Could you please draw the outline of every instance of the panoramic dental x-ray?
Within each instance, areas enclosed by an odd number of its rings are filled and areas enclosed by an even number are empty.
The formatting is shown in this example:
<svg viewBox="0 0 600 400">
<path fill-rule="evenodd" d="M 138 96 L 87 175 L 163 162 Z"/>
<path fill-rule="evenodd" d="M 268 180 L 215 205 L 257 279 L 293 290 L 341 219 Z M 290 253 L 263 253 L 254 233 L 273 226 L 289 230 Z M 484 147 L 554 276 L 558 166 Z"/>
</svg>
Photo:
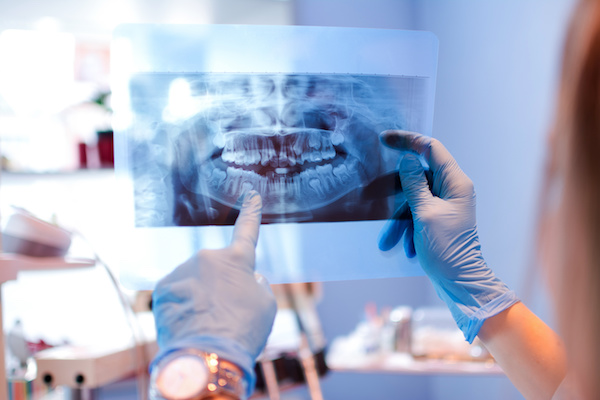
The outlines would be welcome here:
<svg viewBox="0 0 600 400">
<path fill-rule="evenodd" d="M 386 157 L 377 134 L 386 129 L 403 129 L 404 111 L 422 107 L 425 86 L 419 78 L 334 74 L 222 74 L 166 75 L 144 74 L 131 79 L 132 100 L 156 110 L 145 124 L 154 127 L 148 136 L 132 144 L 131 163 L 134 173 L 136 226 L 151 226 L 232 224 L 239 208 L 236 204 L 243 192 L 253 189 L 261 194 L 263 201 L 263 222 L 312 222 L 384 219 L 390 216 L 393 197 L 362 196 L 364 188 L 378 176 L 394 167 L 397 156 Z M 148 168 L 146 158 L 135 155 L 155 148 L 155 168 Z M 188 107 L 194 112 L 189 118 L 179 119 L 178 112 Z"/>
<path fill-rule="evenodd" d="M 437 42 L 430 34 L 417 32 L 308 27 L 126 25 L 118 30 L 113 42 L 115 81 L 114 89 L 117 173 L 125 184 L 125 218 L 132 233 L 143 232 L 141 241 L 165 243 L 186 236 L 192 250 L 206 246 L 205 231 L 200 227 L 232 225 L 239 212 L 240 196 L 250 190 L 258 191 L 263 199 L 263 237 L 282 229 L 292 229 L 296 241 L 307 244 L 308 228 L 298 228 L 296 223 L 315 223 L 377 221 L 360 227 L 361 232 L 375 231 L 404 199 L 393 183 L 399 154 L 381 145 L 378 134 L 387 129 L 400 129 L 430 134 L 437 58 Z M 269 279 L 299 281 L 313 279 L 302 260 L 293 277 L 281 278 L 268 267 L 263 267 Z M 357 224 L 339 226 L 340 238 L 357 229 Z M 349 279 L 336 273 L 330 276 L 320 270 L 319 279 Z"/>
</svg>

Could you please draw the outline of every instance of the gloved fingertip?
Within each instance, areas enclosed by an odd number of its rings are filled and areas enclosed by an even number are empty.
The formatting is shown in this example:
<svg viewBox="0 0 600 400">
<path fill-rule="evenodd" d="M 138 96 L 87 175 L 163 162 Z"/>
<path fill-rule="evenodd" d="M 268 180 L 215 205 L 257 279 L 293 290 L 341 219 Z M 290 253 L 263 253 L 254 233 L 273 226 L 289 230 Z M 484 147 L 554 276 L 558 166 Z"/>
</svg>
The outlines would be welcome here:
<svg viewBox="0 0 600 400">
<path fill-rule="evenodd" d="M 391 239 L 389 235 L 383 234 L 380 233 L 380 237 L 378 239 L 378 246 L 379 250 L 384 251 L 388 251 L 392 249 L 397 243 L 395 240 Z"/>
<path fill-rule="evenodd" d="M 412 151 L 421 154 L 426 150 L 430 142 L 430 137 L 421 134 L 417 132 L 395 129 L 397 130 L 387 130 L 380 133 L 380 140 L 386 146 L 400 150 Z"/>
<path fill-rule="evenodd" d="M 416 251 L 414 243 L 414 225 L 411 223 L 406 229 L 404 233 L 404 250 L 407 257 L 408 258 L 414 258 L 416 255 Z"/>
<path fill-rule="evenodd" d="M 413 154 L 407 153 L 409 154 L 405 154 L 400 163 L 399 168 L 401 175 L 423 171 L 423 167 L 418 157 Z"/>
<path fill-rule="evenodd" d="M 386 130 L 381 132 L 379 136 L 381 142 L 386 146 L 398 149 L 408 149 L 408 142 L 407 138 L 408 136 L 404 133 L 407 131 L 397 130 Z"/>
<path fill-rule="evenodd" d="M 410 259 L 414 258 L 416 255 L 416 251 L 415 253 L 414 249 L 415 248 L 410 245 L 410 241 L 406 240 L 404 242 L 404 251 L 407 258 Z"/>
<path fill-rule="evenodd" d="M 400 240 L 405 229 L 406 221 L 399 220 L 395 219 L 392 219 L 387 221 L 385 225 L 380 232 L 378 238 L 378 248 L 382 251 L 388 251 L 395 247 Z"/>
<path fill-rule="evenodd" d="M 254 208 L 258 208 L 262 207 L 262 199 L 260 195 L 257 191 L 253 190 L 251 190 L 244 194 L 243 204 L 242 202 L 242 207 L 246 208 L 250 207 Z"/>
<path fill-rule="evenodd" d="M 237 243 L 241 244 L 246 243 L 254 248 L 257 243 L 259 231 L 259 227 L 261 222 L 262 200 L 260 195 L 255 190 L 250 190 L 244 196 L 240 212 L 235 222 L 234 227 L 233 235 L 231 243 L 233 245 Z"/>
</svg>

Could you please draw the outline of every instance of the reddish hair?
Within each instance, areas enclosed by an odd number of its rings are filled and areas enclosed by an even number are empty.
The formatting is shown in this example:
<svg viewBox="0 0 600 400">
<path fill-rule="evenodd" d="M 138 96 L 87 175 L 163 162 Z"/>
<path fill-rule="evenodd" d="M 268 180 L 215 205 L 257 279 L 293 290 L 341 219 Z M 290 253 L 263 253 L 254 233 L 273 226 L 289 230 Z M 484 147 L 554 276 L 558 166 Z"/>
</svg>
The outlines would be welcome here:
<svg viewBox="0 0 600 400">
<path fill-rule="evenodd" d="M 600 399 L 600 380 L 596 377 L 600 369 L 600 344 L 596 335 L 600 330 L 600 0 L 581 0 L 575 10 L 566 39 L 556 120 L 550 136 L 550 155 L 546 179 L 546 218 L 551 211 L 548 206 L 551 201 L 557 210 L 561 249 L 551 251 L 558 266 L 554 277 L 558 324 L 567 349 L 571 377 L 583 398 Z M 562 189 L 557 193 L 551 190 L 552 186 Z"/>
</svg>

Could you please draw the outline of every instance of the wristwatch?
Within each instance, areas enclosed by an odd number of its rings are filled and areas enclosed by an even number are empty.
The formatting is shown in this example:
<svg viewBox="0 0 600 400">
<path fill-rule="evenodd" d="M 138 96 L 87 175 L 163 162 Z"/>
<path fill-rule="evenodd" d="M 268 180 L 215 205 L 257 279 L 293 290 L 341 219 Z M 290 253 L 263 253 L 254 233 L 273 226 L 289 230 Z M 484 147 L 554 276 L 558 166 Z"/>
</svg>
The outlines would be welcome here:
<svg viewBox="0 0 600 400">
<path fill-rule="evenodd" d="M 221 358 L 216 354 L 203 352 L 195 349 L 182 349 L 168 354 L 152 369 L 150 392 L 151 398 L 157 400 L 182 400 L 227 399 L 237 400 L 246 398 L 246 384 L 243 371 L 235 364 Z"/>
</svg>

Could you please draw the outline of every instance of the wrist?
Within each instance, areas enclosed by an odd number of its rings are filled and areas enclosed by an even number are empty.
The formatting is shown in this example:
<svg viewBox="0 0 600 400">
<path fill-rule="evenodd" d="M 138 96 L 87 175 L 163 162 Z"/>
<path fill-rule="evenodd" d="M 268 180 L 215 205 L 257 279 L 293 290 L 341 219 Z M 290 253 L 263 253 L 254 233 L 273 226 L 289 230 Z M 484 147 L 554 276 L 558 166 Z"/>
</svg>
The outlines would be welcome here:
<svg viewBox="0 0 600 400">
<path fill-rule="evenodd" d="M 222 399 L 230 400 L 246 399 L 247 385 L 243 370 L 234 363 L 220 357 L 214 353 L 208 353 L 192 348 L 175 350 L 163 356 L 152 364 L 150 393 L 152 399 L 161 400 L 189 400 Z"/>
<path fill-rule="evenodd" d="M 256 377 L 254 369 L 256 361 L 246 348 L 234 340 L 220 336 L 213 336 L 204 334 L 195 336 L 188 336 L 184 338 L 178 338 L 166 343 L 163 341 L 158 341 L 160 351 L 151 365 L 151 369 L 166 356 L 173 352 L 179 351 L 182 349 L 193 349 L 207 353 L 215 353 L 222 359 L 227 360 L 239 367 L 243 372 L 243 379 L 247 389 L 246 396 L 250 398 L 256 382 Z"/>
<path fill-rule="evenodd" d="M 519 301 L 515 293 L 508 288 L 493 272 L 487 265 L 482 257 L 474 257 L 475 259 L 468 262 L 468 269 L 452 279 L 445 279 L 438 277 L 431 279 L 438 295 L 448 306 L 457 325 L 463 333 L 466 340 L 470 343 L 474 340 L 486 319 L 499 313 Z"/>
<path fill-rule="evenodd" d="M 509 308 L 520 301 L 514 292 L 507 289 L 505 292 L 497 293 L 497 296 L 487 302 L 482 304 L 475 308 L 471 308 L 464 305 L 455 305 L 451 308 L 452 314 L 458 313 L 459 317 L 455 316 L 458 325 L 468 342 L 472 343 L 487 319 L 496 315 Z"/>
</svg>

